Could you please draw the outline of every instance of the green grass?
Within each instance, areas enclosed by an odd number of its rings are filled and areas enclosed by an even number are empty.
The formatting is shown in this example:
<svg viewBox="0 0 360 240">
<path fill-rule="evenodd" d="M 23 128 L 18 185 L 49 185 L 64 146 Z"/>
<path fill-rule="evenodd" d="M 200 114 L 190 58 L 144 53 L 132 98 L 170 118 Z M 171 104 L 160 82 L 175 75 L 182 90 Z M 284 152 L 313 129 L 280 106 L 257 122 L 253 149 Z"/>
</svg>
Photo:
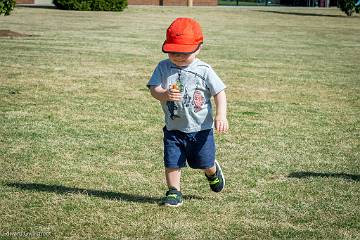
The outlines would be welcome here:
<svg viewBox="0 0 360 240">
<path fill-rule="evenodd" d="M 360 128 L 360 68 L 359 15 L 347 18 L 337 9 L 275 8 L 235 8 L 135 7 L 131 6 L 122 13 L 108 12 L 80 12 L 35 8 L 16 8 L 11 16 L 1 17 L 0 28 L 35 35 L 23 38 L 0 38 L 0 239 L 10 239 L 22 236 L 41 237 L 45 239 L 272 239 L 358 239 L 360 235 L 360 182 Z M 159 103 L 152 98 L 145 86 L 157 63 L 166 56 L 160 52 L 166 28 L 174 18 L 179 16 L 195 17 L 201 23 L 205 36 L 205 45 L 199 57 L 213 66 L 227 85 L 228 113 L 231 129 L 227 135 L 216 136 L 218 146 L 217 157 L 222 164 L 227 180 L 226 190 L 218 195 L 211 192 L 201 172 L 189 169 L 184 170 L 182 182 L 185 204 L 179 209 L 160 208 L 157 203 L 166 190 L 163 173 L 162 154 L 162 135 L 163 117 Z"/>
</svg>

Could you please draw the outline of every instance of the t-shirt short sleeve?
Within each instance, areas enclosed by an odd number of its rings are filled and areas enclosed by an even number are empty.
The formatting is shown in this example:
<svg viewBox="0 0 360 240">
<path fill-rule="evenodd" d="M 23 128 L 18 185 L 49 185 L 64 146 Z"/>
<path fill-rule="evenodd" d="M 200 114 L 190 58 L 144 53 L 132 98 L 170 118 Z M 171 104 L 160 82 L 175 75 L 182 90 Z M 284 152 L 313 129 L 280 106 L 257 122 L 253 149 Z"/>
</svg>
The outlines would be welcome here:
<svg viewBox="0 0 360 240">
<path fill-rule="evenodd" d="M 224 90 L 226 87 L 222 80 L 220 78 L 210 66 L 209 69 L 207 73 L 207 86 L 209 89 L 212 96 L 213 96 Z"/>
<path fill-rule="evenodd" d="M 150 88 L 152 87 L 150 86 L 158 86 L 162 84 L 162 76 L 160 67 L 160 63 L 155 69 L 150 79 L 147 84 L 147 87 Z"/>
</svg>

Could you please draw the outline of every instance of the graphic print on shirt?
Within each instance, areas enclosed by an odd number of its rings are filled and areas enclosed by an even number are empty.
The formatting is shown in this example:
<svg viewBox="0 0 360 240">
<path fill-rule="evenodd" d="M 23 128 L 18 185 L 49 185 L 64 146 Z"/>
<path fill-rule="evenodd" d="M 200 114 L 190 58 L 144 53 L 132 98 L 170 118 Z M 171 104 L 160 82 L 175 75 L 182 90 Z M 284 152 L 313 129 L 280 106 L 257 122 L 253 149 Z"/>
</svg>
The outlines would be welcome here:
<svg viewBox="0 0 360 240">
<path fill-rule="evenodd" d="M 180 118 L 178 111 L 180 107 L 180 106 L 178 105 L 182 103 L 171 101 L 169 101 L 165 104 L 167 104 L 167 107 L 170 114 L 170 118 L 173 120 L 176 118 Z M 181 94 L 184 88 L 184 87 L 181 81 L 181 73 L 179 70 L 177 81 L 173 83 L 170 86 L 171 89 L 174 84 L 175 86 L 175 88 L 180 91 Z"/>
<path fill-rule="evenodd" d="M 170 117 L 173 121 L 175 118 L 179 118 L 181 117 L 177 115 L 178 113 L 178 107 L 176 106 L 174 101 L 167 101 L 167 107 L 169 111 L 170 115 Z"/>
<path fill-rule="evenodd" d="M 181 94 L 183 92 L 184 86 L 181 80 L 180 81 L 181 77 L 181 73 L 179 71 L 178 75 L 178 79 L 177 77 L 176 84 L 177 88 L 180 92 Z"/>
<path fill-rule="evenodd" d="M 204 85 L 204 78 L 199 74 L 195 72 L 183 70 L 184 69 L 179 69 L 177 78 L 175 82 L 170 85 L 176 84 L 176 88 L 179 90 L 182 95 L 182 102 L 178 102 L 170 101 L 167 102 L 167 107 L 170 114 L 170 118 L 173 120 L 177 118 L 181 118 L 181 112 L 186 108 L 190 110 L 190 108 L 196 113 L 202 110 L 205 103 L 205 98 L 200 90 L 203 82 Z M 188 78 L 184 81 L 183 77 Z M 191 95 L 193 91 L 193 97 Z"/>
<path fill-rule="evenodd" d="M 183 98 L 183 103 L 184 107 L 189 108 L 191 103 L 191 97 L 188 93 L 188 89 L 186 87 L 185 90 Z"/>
<path fill-rule="evenodd" d="M 205 98 L 204 98 L 199 90 L 195 90 L 193 97 L 193 99 L 192 103 L 194 107 L 194 112 L 196 113 L 202 110 L 202 106 L 203 106 L 205 102 Z"/>
</svg>

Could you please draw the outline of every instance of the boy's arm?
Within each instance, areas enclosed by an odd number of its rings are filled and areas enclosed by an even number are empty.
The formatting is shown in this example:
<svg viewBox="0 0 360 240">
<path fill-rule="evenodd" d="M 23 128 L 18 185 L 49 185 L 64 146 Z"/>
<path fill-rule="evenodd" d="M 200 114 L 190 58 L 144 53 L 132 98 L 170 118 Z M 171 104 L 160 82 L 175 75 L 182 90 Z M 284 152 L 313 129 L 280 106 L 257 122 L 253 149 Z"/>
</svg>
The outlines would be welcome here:
<svg viewBox="0 0 360 240">
<path fill-rule="evenodd" d="M 151 95 L 156 99 L 160 101 L 180 101 L 182 97 L 180 91 L 177 89 L 171 89 L 167 90 L 161 87 L 161 85 L 157 86 L 151 86 L 150 89 Z"/>
<path fill-rule="evenodd" d="M 226 115 L 227 115 L 227 103 L 225 91 L 224 90 L 215 95 L 214 98 L 216 107 L 215 126 L 216 130 L 217 128 L 218 133 L 222 133 L 226 132 L 229 128 L 229 127 Z"/>
</svg>

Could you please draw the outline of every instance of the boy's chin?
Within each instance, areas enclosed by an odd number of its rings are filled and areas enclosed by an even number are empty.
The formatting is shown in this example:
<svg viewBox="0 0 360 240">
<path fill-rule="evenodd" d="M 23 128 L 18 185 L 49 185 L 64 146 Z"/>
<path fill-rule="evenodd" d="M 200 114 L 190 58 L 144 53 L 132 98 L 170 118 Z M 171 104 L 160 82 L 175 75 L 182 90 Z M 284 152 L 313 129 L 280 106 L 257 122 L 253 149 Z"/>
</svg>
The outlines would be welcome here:
<svg viewBox="0 0 360 240">
<path fill-rule="evenodd" d="M 185 62 L 171 61 L 172 63 L 179 67 L 185 67 L 189 65 L 191 63 Z"/>
</svg>

